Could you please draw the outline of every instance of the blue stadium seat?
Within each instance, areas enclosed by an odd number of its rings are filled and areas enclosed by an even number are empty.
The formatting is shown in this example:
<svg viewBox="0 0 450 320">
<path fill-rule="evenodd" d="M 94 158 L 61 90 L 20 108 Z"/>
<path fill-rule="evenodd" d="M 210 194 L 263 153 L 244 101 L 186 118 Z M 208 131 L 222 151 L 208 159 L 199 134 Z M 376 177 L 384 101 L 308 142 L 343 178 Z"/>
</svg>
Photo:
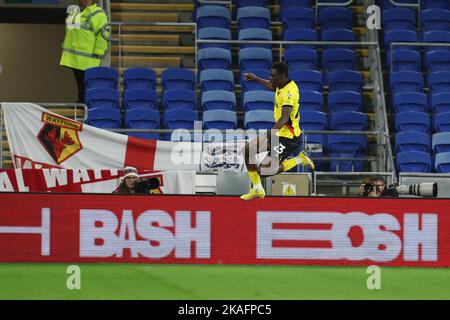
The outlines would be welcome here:
<svg viewBox="0 0 450 320">
<path fill-rule="evenodd" d="M 350 9 L 343 7 L 326 7 L 319 10 L 319 23 L 322 30 L 333 29 L 347 29 L 351 30 L 353 26 L 353 19 L 352 12 Z"/>
<path fill-rule="evenodd" d="M 433 127 L 434 131 L 438 133 L 441 132 L 450 132 L 450 112 L 443 112 L 445 113 L 434 114 L 433 117 Z"/>
<path fill-rule="evenodd" d="M 327 136 L 327 148 L 331 158 L 351 158 L 362 157 L 365 153 L 367 149 L 367 140 L 366 136 L 362 135 L 333 135 L 335 134 Z M 351 161 L 345 160 L 330 160 L 330 171 L 349 172 L 358 172 L 363 171 L 362 161 L 356 160 Z"/>
<path fill-rule="evenodd" d="M 356 55 L 354 50 L 341 48 L 336 48 L 334 49 L 324 49 L 322 57 L 322 64 L 325 70 L 328 72 L 339 70 L 351 70 L 355 69 L 356 63 Z"/>
<path fill-rule="evenodd" d="M 118 72 L 115 68 L 105 67 L 95 67 L 86 69 L 85 74 L 85 80 L 86 90 L 94 88 L 104 88 L 117 89 L 118 85 Z"/>
<path fill-rule="evenodd" d="M 439 50 L 431 50 L 425 53 L 424 58 L 424 63 L 426 67 L 428 73 L 430 73 L 438 71 L 450 71 L 450 50 L 441 50 L 437 49 Z"/>
<path fill-rule="evenodd" d="M 210 110 L 203 113 L 203 125 L 206 130 L 211 129 L 225 130 L 228 129 L 236 129 L 237 125 L 237 117 L 235 111 L 223 110 Z"/>
<path fill-rule="evenodd" d="M 231 14 L 229 9 L 221 6 L 213 5 L 208 5 L 206 6 L 202 6 L 197 9 L 196 13 L 196 17 L 197 27 L 199 30 L 203 28 L 209 27 L 213 27 L 224 28 L 229 29 L 231 21 Z"/>
<path fill-rule="evenodd" d="M 234 91 L 234 78 L 232 70 L 216 69 L 209 69 L 207 70 L 203 70 L 200 74 L 200 83 L 202 92 L 213 90 L 217 90 Z"/>
<path fill-rule="evenodd" d="M 256 6 L 257 7 L 267 7 L 268 3 L 268 0 L 235 0 L 236 6 L 238 8 L 247 7 L 251 6 L 252 7 Z"/>
<path fill-rule="evenodd" d="M 199 71 L 210 69 L 225 69 L 229 70 L 231 67 L 231 51 L 226 49 L 218 48 L 207 48 L 198 50 L 198 61 Z"/>
<path fill-rule="evenodd" d="M 395 141 L 396 152 L 417 151 L 429 153 L 430 151 L 430 137 L 428 134 L 417 132 L 410 132 L 406 131 L 404 132 L 400 132 L 396 134 Z"/>
<path fill-rule="evenodd" d="M 450 92 L 450 71 L 436 71 L 438 72 L 429 73 L 428 76 L 428 85 L 431 94 L 442 93 L 446 93 Z"/>
<path fill-rule="evenodd" d="M 420 72 L 410 71 L 399 71 L 390 73 L 390 87 L 393 95 L 398 93 L 408 91 L 411 92 L 422 92 L 424 85 L 424 80 L 422 75 Z"/>
<path fill-rule="evenodd" d="M 450 31 L 438 30 L 434 30 L 436 31 L 429 31 L 424 33 L 423 36 L 423 42 L 426 43 L 441 43 L 450 44 Z M 441 50 L 450 50 L 450 46 L 426 46 L 425 48 L 424 46 L 425 52 L 427 52 L 440 49 Z"/>
<path fill-rule="evenodd" d="M 168 90 L 176 89 L 195 90 L 195 74 L 192 70 L 180 68 L 170 68 L 162 71 L 161 76 L 163 91 Z"/>
<path fill-rule="evenodd" d="M 335 113 L 337 112 L 350 111 L 362 112 L 362 96 L 360 93 L 351 91 L 337 91 L 333 92 L 330 92 L 328 98 L 328 103 L 329 111 Z"/>
<path fill-rule="evenodd" d="M 176 129 L 193 130 L 195 121 L 199 121 L 198 118 L 198 112 L 194 110 L 184 109 L 173 109 L 167 110 L 164 114 L 164 127 L 167 129 L 178 130 Z M 192 141 L 193 134 L 191 132 L 189 135 L 189 139 L 186 138 L 187 134 L 175 131 L 171 133 L 164 135 L 166 140 L 177 141 Z"/>
<path fill-rule="evenodd" d="M 269 9 L 263 7 L 259 7 L 249 6 L 247 7 L 238 8 L 237 13 L 238 30 L 242 30 L 248 28 L 257 28 L 270 29 L 270 24 L 271 18 Z"/>
<path fill-rule="evenodd" d="M 416 131 L 428 134 L 430 130 L 430 119 L 427 113 L 412 111 L 404 112 L 395 114 L 395 126 L 397 132 L 410 131 Z"/>
<path fill-rule="evenodd" d="M 321 111 L 323 110 L 324 102 L 323 94 L 320 92 L 314 91 L 310 91 L 303 89 L 301 89 L 300 100 L 300 106 L 301 110 L 308 111 Z"/>
<path fill-rule="evenodd" d="M 196 92 L 193 90 L 177 89 L 172 90 L 167 90 L 163 92 L 162 99 L 162 105 L 164 110 L 181 109 L 187 109 L 192 110 L 196 109 L 196 104 L 197 106 L 196 100 L 197 100 L 196 96 Z"/>
<path fill-rule="evenodd" d="M 387 9 L 382 11 L 382 26 L 385 31 L 393 30 L 397 29 L 414 30 L 416 27 L 416 15 L 417 15 L 416 11 L 411 9 L 397 7 L 399 8 L 393 8 Z"/>
<path fill-rule="evenodd" d="M 316 30 L 312 29 L 302 28 L 290 28 L 292 29 L 288 29 L 284 30 L 283 35 L 283 41 L 317 41 L 317 34 Z M 300 48 L 305 48 L 316 49 L 317 45 L 301 44 L 287 44 L 283 46 L 285 49 Z"/>
<path fill-rule="evenodd" d="M 384 43 L 386 50 L 386 55 L 389 55 L 391 48 L 391 42 L 407 42 L 414 43 L 418 41 L 418 37 L 416 32 L 412 30 L 396 29 L 398 30 L 392 30 L 384 32 Z M 409 46 L 397 45 L 392 49 L 395 50 L 405 49 L 414 50 L 418 50 L 416 46 Z"/>
<path fill-rule="evenodd" d="M 336 71 L 328 72 L 328 82 L 330 91 L 349 91 L 362 92 L 363 82 L 363 78 L 361 73 L 357 71 L 349 70 L 340 70 Z"/>
<path fill-rule="evenodd" d="M 323 77 L 322 72 L 315 70 L 301 70 L 297 71 L 290 72 L 290 78 L 297 83 L 298 87 L 299 87 L 301 92 L 306 91 L 314 91 L 323 92 Z"/>
<path fill-rule="evenodd" d="M 421 21 L 422 31 L 425 32 L 436 30 L 450 31 L 450 11 L 443 9 L 427 9 L 421 11 Z"/>
<path fill-rule="evenodd" d="M 289 67 L 289 71 L 313 70 L 318 70 L 318 54 L 315 49 L 305 48 L 292 48 L 286 50 L 284 58 Z"/>
<path fill-rule="evenodd" d="M 122 120 L 120 111 L 118 109 L 108 108 L 94 108 L 88 110 L 88 117 L 86 121 L 87 124 L 98 128 L 105 129 L 117 129 L 121 127 Z"/>
<path fill-rule="evenodd" d="M 273 111 L 267 110 L 254 110 L 252 111 L 246 111 L 244 115 L 244 129 L 246 130 L 250 129 L 261 130 L 271 130 L 275 123 Z"/>
<path fill-rule="evenodd" d="M 253 91 L 245 92 L 243 96 L 243 101 L 242 105 L 244 111 L 263 110 L 272 110 L 272 114 L 273 113 L 275 93 L 274 92 L 268 91 L 263 91 L 255 90 Z"/>
<path fill-rule="evenodd" d="M 304 7 L 292 7 L 282 15 L 281 20 L 283 24 L 284 29 L 300 28 L 315 29 L 315 14 L 313 9 Z"/>
<path fill-rule="evenodd" d="M 434 114 L 442 113 L 446 112 L 450 112 L 450 93 L 436 93 L 438 94 L 434 94 L 430 95 L 430 99 L 431 109 L 432 109 Z"/>
<path fill-rule="evenodd" d="M 422 152 L 416 151 L 408 151 L 406 152 L 401 152 L 397 154 L 396 158 L 397 170 L 400 172 L 410 172 L 427 173 L 431 173 L 431 158 L 429 153 Z"/>
<path fill-rule="evenodd" d="M 123 100 L 124 104 L 124 109 L 146 108 L 153 109 L 157 109 L 158 105 L 158 96 L 156 91 L 148 89 L 129 89 L 124 92 L 124 96 Z"/>
<path fill-rule="evenodd" d="M 267 70 L 271 68 L 272 62 L 272 51 L 268 49 L 260 48 L 247 48 L 239 50 L 239 64 L 241 71 L 261 69 L 265 69 Z"/>
<path fill-rule="evenodd" d="M 156 71 L 152 69 L 144 68 L 132 68 L 126 69 L 123 73 L 123 82 L 125 90 L 134 89 L 145 89 L 156 90 Z"/>
<path fill-rule="evenodd" d="M 387 58 L 387 67 L 391 72 L 400 71 L 414 71 L 421 72 L 421 56 L 419 51 L 407 49 L 398 49 L 388 53 Z M 392 59 L 392 64 L 390 63 Z"/>
<path fill-rule="evenodd" d="M 194 127 L 194 122 L 199 120 L 199 115 L 196 110 L 184 109 L 171 109 L 165 111 L 164 116 L 164 128 L 175 130 L 176 129 L 181 129 L 192 130 Z"/>
<path fill-rule="evenodd" d="M 321 34 L 321 40 L 324 41 L 335 41 L 350 42 L 354 42 L 355 40 L 355 34 L 352 30 L 344 29 L 330 29 L 326 30 L 323 30 Z M 344 45 L 327 45 L 326 47 L 327 49 L 338 48 L 346 47 L 347 48 L 351 48 L 354 46 L 350 45 L 346 45 L 342 44 Z"/>
<path fill-rule="evenodd" d="M 209 28 L 203 28 L 198 30 L 198 40 L 231 40 L 231 30 L 226 28 L 207 27 Z M 198 46 L 199 49 L 215 47 L 213 48 L 221 48 L 229 50 L 231 49 L 231 44 L 223 43 L 199 43 Z"/>
<path fill-rule="evenodd" d="M 435 154 L 445 152 L 450 152 L 450 132 L 439 132 L 441 133 L 436 133 L 432 135 L 432 149 Z"/>
<path fill-rule="evenodd" d="M 352 111 L 341 111 L 343 112 L 330 113 L 329 120 L 329 126 L 331 130 L 340 131 L 364 131 L 367 129 L 368 123 L 367 115 L 364 113 Z"/>
<path fill-rule="evenodd" d="M 236 110 L 236 98 L 234 92 L 225 91 L 221 90 L 213 90 L 211 91 L 203 92 L 201 98 L 201 105 L 203 110 Z"/>
<path fill-rule="evenodd" d="M 324 131 L 326 130 L 328 126 L 326 113 L 320 111 L 304 110 L 302 109 L 300 112 L 300 125 L 303 130 L 317 130 Z"/>
<path fill-rule="evenodd" d="M 103 88 L 93 88 L 86 91 L 85 102 L 89 109 L 96 108 L 110 108 L 119 109 L 120 105 L 119 97 L 119 93 L 117 89 Z"/>
<path fill-rule="evenodd" d="M 272 35 L 272 33 L 270 29 L 255 28 L 248 28 L 239 31 L 238 38 L 239 41 L 271 41 L 273 40 Z M 242 44 L 241 43 L 240 48 L 244 48 L 257 47 L 271 49 L 273 45 L 269 44 L 258 43 L 256 44 Z"/>
<path fill-rule="evenodd" d="M 125 124 L 128 129 L 160 129 L 160 115 L 158 110 L 148 109 L 131 109 L 126 111 L 125 118 Z M 159 133 L 139 132 L 131 132 L 127 135 L 131 136 L 144 139 L 151 139 L 156 140 L 160 139 Z"/>
<path fill-rule="evenodd" d="M 401 92 L 393 95 L 393 103 L 394 111 L 397 113 L 408 111 L 414 111 L 428 113 L 428 102 L 427 97 L 424 93 L 418 92 Z"/>
<path fill-rule="evenodd" d="M 425 10 L 428 9 L 436 8 L 441 9 L 450 9 L 448 0 L 421 0 L 421 9 Z"/>
<path fill-rule="evenodd" d="M 269 89 L 255 81 L 246 81 L 243 77 L 243 71 L 241 74 L 240 81 L 242 88 L 242 92 L 244 93 L 248 91 L 259 90 L 265 90 L 265 91 L 269 90 Z M 270 76 L 270 71 L 266 69 L 256 69 L 252 70 L 244 70 L 245 72 L 252 73 L 263 79 L 264 79 L 268 80 Z"/>
<path fill-rule="evenodd" d="M 436 154 L 435 161 L 435 169 L 437 173 L 450 173 L 450 152 L 444 152 L 442 153 Z"/>
</svg>

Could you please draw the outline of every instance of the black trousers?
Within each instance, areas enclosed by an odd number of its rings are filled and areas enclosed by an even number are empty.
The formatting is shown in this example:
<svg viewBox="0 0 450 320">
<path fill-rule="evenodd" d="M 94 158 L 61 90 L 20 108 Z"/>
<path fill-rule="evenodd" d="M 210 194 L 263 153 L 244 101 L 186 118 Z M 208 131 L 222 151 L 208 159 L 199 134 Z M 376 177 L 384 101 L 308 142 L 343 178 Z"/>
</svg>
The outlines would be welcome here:
<svg viewBox="0 0 450 320">
<path fill-rule="evenodd" d="M 78 93 L 77 103 L 84 103 L 85 97 L 85 72 L 84 70 L 74 69 L 72 68 L 77 85 Z"/>
</svg>

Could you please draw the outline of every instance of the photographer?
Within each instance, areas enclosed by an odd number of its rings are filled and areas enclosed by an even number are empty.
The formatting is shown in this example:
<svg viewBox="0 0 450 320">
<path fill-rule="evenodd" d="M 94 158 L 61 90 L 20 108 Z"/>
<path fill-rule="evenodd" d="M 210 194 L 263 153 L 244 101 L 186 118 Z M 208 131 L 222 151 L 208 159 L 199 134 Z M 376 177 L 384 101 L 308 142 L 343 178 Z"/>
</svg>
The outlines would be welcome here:
<svg viewBox="0 0 450 320">
<path fill-rule="evenodd" d="M 157 189 L 159 186 L 159 180 L 155 178 L 144 179 L 140 179 L 136 168 L 132 167 L 125 167 L 123 171 L 124 171 L 124 175 L 120 184 L 117 189 L 113 191 L 113 193 L 126 194 L 151 194 L 151 190 Z"/>
<path fill-rule="evenodd" d="M 360 190 L 359 194 L 360 196 L 373 197 L 379 197 L 383 196 L 383 192 L 385 191 L 386 186 L 386 182 L 384 178 L 379 176 L 375 177 L 370 178 L 369 182 L 364 184 L 364 183 L 360 185 Z"/>
</svg>

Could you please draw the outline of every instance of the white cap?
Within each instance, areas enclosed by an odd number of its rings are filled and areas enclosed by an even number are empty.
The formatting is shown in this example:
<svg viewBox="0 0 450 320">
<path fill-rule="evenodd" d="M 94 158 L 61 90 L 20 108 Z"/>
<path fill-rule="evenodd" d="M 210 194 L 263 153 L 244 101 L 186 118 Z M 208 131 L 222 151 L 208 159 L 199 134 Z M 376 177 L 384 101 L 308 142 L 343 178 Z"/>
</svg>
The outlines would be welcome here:
<svg viewBox="0 0 450 320">
<path fill-rule="evenodd" d="M 127 178 L 128 177 L 134 177 L 139 178 L 137 171 L 137 169 L 133 167 L 129 166 L 128 166 L 123 169 L 124 174 L 123 179 Z"/>
</svg>

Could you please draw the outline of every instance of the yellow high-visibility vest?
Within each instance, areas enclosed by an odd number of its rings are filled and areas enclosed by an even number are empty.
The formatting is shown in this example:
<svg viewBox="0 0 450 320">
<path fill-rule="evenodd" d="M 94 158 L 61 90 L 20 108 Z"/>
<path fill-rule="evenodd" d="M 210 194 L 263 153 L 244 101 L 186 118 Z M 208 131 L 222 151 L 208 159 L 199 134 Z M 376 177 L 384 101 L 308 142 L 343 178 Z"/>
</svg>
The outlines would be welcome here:
<svg viewBox="0 0 450 320">
<path fill-rule="evenodd" d="M 92 67 L 96 67 L 100 66 L 102 58 L 108 50 L 108 42 L 102 33 L 102 29 L 104 29 L 105 36 L 108 37 L 109 33 L 105 28 L 108 22 L 107 16 L 103 10 L 95 4 L 87 7 L 80 13 L 78 9 L 71 10 L 66 20 L 66 32 L 64 41 L 62 45 L 63 50 L 60 63 L 61 65 L 81 70 L 85 70 Z"/>
</svg>

